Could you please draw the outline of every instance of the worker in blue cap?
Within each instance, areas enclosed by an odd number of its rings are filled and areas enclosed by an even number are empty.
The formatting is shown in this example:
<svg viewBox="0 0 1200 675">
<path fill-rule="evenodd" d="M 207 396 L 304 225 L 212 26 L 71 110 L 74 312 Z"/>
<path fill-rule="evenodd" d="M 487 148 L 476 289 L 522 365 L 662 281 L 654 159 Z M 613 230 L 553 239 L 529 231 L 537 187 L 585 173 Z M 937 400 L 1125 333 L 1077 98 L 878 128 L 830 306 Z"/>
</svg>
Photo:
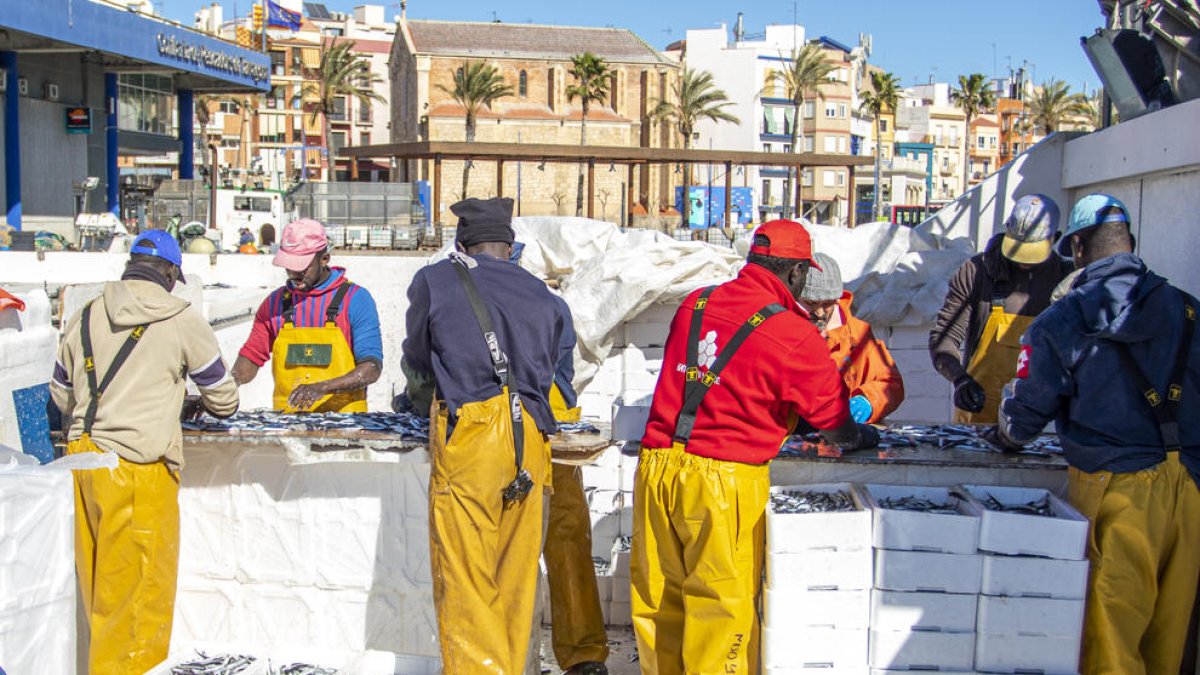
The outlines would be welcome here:
<svg viewBox="0 0 1200 675">
<path fill-rule="evenodd" d="M 66 323 L 51 382 L 51 393 L 58 408 L 71 420 L 66 453 L 113 452 L 119 457 L 116 470 L 75 472 L 76 529 L 75 548 L 79 585 L 90 634 L 89 672 L 94 673 L 143 673 L 167 658 L 173 617 L 179 553 L 179 472 L 183 465 L 179 413 L 185 397 L 185 375 L 197 385 L 202 406 L 217 417 L 231 416 L 238 408 L 238 390 L 222 359 L 214 332 L 201 312 L 171 292 L 176 282 L 183 282 L 182 257 L 175 238 L 163 230 L 149 230 L 135 237 L 121 281 L 107 282 L 101 295 Z"/>
<path fill-rule="evenodd" d="M 1200 418 L 1194 414 L 1200 404 L 1200 338 L 1195 329 L 1198 301 L 1153 272 L 1135 253 L 1129 210 L 1120 200 L 1105 194 L 1091 194 L 1077 201 L 1059 250 L 1083 269 L 1069 293 L 1036 319 L 1025 334 L 1015 375 L 1000 405 L 999 424 L 986 435 L 1001 448 L 1016 448 L 1038 436 L 1047 423 L 1054 420 L 1069 468 L 1069 501 L 1092 522 L 1088 551 L 1092 567 L 1086 610 L 1081 673 L 1159 674 L 1180 672 L 1200 570 Z"/>
</svg>

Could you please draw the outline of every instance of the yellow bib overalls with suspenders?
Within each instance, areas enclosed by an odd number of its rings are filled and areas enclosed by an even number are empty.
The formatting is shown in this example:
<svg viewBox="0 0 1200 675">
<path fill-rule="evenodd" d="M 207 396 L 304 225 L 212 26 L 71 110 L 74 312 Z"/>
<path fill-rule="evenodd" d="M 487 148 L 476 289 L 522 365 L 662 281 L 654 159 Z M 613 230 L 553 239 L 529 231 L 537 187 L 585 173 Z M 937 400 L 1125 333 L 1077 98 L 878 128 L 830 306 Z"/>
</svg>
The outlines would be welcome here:
<svg viewBox="0 0 1200 675">
<path fill-rule="evenodd" d="M 958 424 L 997 424 L 998 412 L 1003 387 L 1015 377 L 1018 357 L 1021 349 L 1020 339 L 1036 317 L 1009 313 L 1004 310 L 1007 294 L 995 294 L 992 299 L 990 311 L 978 344 L 967 366 L 967 372 L 983 388 L 986 397 L 983 410 L 978 413 L 973 413 L 956 408 L 953 421 Z"/>
<path fill-rule="evenodd" d="M 343 301 L 351 286 L 350 281 L 344 281 L 335 292 L 326 311 L 324 326 L 315 327 L 295 327 L 294 322 L 295 309 L 290 291 L 285 291 L 284 301 L 283 324 L 272 346 L 272 370 L 274 378 L 273 406 L 277 411 L 294 412 L 288 404 L 288 398 L 298 386 L 325 381 L 347 374 L 355 368 L 354 354 L 344 334 L 335 321 Z M 320 399 L 307 411 L 316 412 L 367 412 L 366 388 L 358 390 L 331 394 Z"/>
</svg>

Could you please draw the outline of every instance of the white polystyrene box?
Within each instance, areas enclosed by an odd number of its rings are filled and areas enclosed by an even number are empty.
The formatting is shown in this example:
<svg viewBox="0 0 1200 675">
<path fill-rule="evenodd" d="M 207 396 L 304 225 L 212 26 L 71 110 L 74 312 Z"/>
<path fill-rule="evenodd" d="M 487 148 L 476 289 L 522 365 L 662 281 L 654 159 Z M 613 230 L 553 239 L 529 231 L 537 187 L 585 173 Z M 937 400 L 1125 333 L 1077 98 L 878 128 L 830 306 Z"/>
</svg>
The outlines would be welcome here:
<svg viewBox="0 0 1200 675">
<path fill-rule="evenodd" d="M 839 667 L 831 668 L 821 667 L 811 668 L 782 666 L 784 667 L 767 667 L 763 669 L 764 675 L 870 675 L 868 666 Z"/>
<path fill-rule="evenodd" d="M 630 603 L 632 595 L 631 581 L 626 578 L 617 578 L 611 583 L 610 590 L 610 599 L 615 602 L 622 603 Z"/>
<path fill-rule="evenodd" d="M 632 626 L 632 608 L 630 602 L 624 602 L 610 601 L 610 607 L 608 619 L 609 624 L 615 626 Z"/>
<path fill-rule="evenodd" d="M 170 675 L 174 666 L 196 660 L 201 652 L 209 656 L 232 654 L 252 656 L 256 660 L 239 675 L 272 675 L 285 666 L 298 663 L 312 665 L 358 675 L 441 675 L 440 658 L 370 650 L 356 653 L 301 645 L 266 648 L 248 643 L 228 642 L 219 643 L 193 643 L 173 649 L 165 661 L 149 671 L 145 675 Z"/>
<path fill-rule="evenodd" d="M 974 666 L 976 637 L 974 633 L 958 633 L 911 631 L 882 631 L 871 629 L 870 634 L 870 665 L 874 668 L 888 668 L 900 670 L 971 670 Z"/>
<path fill-rule="evenodd" d="M 912 630 L 950 632 L 970 632 L 975 630 L 978 596 L 969 594 L 914 592 L 900 592 L 876 590 L 871 593 L 870 625 L 872 629 L 884 631 L 903 631 Z"/>
<path fill-rule="evenodd" d="M 763 626 L 789 630 L 796 627 L 814 627 L 864 629 L 869 627 L 870 609 L 870 590 L 830 591 L 811 591 L 793 588 L 766 587 L 763 592 Z"/>
<path fill-rule="evenodd" d="M 1078 672 L 1080 645 L 1079 638 L 1035 636 L 993 635 L 980 633 L 977 637 L 975 667 L 979 670 L 991 673 L 1039 672 L 1045 675 L 1074 675 Z"/>
<path fill-rule="evenodd" d="M 50 673 L 70 675 L 76 672 L 76 598 L 73 592 L 42 603 L 16 605 L 0 601 L 0 668 L 13 675 L 20 673 Z"/>
<path fill-rule="evenodd" d="M 882 485 L 866 485 L 863 493 L 873 511 L 873 543 L 876 548 L 966 554 L 976 553 L 978 546 L 979 518 L 973 507 L 967 501 L 952 497 L 950 488 Z M 922 497 L 938 503 L 954 503 L 958 514 L 938 514 L 882 508 L 879 504 L 882 499 L 907 496 Z"/>
<path fill-rule="evenodd" d="M 873 668 L 869 671 L 869 675 L 913 675 L 913 671 L 905 670 L 879 669 Z M 976 671 L 936 671 L 936 675 L 982 675 Z"/>
<path fill-rule="evenodd" d="M 1024 598 L 980 596 L 978 611 L 978 632 L 996 635 L 1019 635 L 1079 638 L 1082 632 L 1084 612 L 1084 601 L 1040 598 Z"/>
<path fill-rule="evenodd" d="M 1071 600 L 1083 600 L 1086 596 L 1089 564 L 1087 560 L 1060 560 L 1045 558 L 986 554 L 981 556 L 983 560 L 981 594 L 994 596 L 1041 597 Z"/>
<path fill-rule="evenodd" d="M 766 556 L 766 586 L 774 588 L 794 588 L 804 590 L 860 590 L 872 588 L 872 553 L 870 549 L 856 551 L 832 551 L 822 550 L 799 553 L 771 553 Z"/>
<path fill-rule="evenodd" d="M 650 411 L 650 405 L 627 405 L 622 398 L 618 397 L 613 403 L 612 414 L 612 425 L 611 429 L 612 439 L 618 441 L 640 441 L 644 435 Z"/>
<path fill-rule="evenodd" d="M 1065 501 L 1044 489 L 966 485 L 964 489 L 980 509 L 979 549 L 1002 554 L 1039 556 L 1058 559 L 1083 560 L 1086 556 L 1089 521 Z M 989 510 L 986 503 L 990 497 L 1005 505 L 1024 504 L 1048 498 L 1052 517 Z"/>
<path fill-rule="evenodd" d="M 774 629 L 764 627 L 761 632 L 763 665 L 768 668 L 788 667 L 829 668 L 861 668 L 867 666 L 867 629 L 794 628 Z"/>
<path fill-rule="evenodd" d="M 841 550 L 860 550 L 870 548 L 872 523 L 871 512 L 855 489 L 848 483 L 832 483 L 797 486 L 779 486 L 771 488 L 772 493 L 787 492 L 846 493 L 853 501 L 857 510 L 844 512 L 797 514 L 783 514 L 774 512 L 769 505 L 766 514 L 767 553 L 788 553 L 818 549 Z"/>
<path fill-rule="evenodd" d="M 982 570 L 982 556 L 978 554 L 967 555 L 876 549 L 875 554 L 875 589 L 894 591 L 976 594 L 980 591 Z"/>
</svg>

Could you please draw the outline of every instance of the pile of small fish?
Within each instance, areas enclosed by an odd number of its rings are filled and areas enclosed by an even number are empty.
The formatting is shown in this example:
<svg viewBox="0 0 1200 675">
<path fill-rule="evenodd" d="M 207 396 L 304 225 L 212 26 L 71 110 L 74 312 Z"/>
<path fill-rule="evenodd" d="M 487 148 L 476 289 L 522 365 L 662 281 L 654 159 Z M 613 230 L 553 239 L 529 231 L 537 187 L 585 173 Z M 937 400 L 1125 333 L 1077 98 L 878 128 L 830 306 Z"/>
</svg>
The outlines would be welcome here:
<svg viewBox="0 0 1200 675">
<path fill-rule="evenodd" d="M 1049 517 L 1055 517 L 1048 494 L 1037 500 L 1022 504 L 1006 504 L 1001 502 L 989 493 L 983 501 L 984 506 L 989 510 L 1002 512 Z"/>
<path fill-rule="evenodd" d="M 850 511 L 856 510 L 854 503 L 848 494 L 840 491 L 827 493 L 823 492 L 792 492 L 784 491 L 782 492 L 773 492 L 770 497 L 770 504 L 773 512 L 779 514 L 799 514 Z"/>
<path fill-rule="evenodd" d="M 197 652 L 198 658 L 188 662 L 176 664 L 170 671 L 172 675 L 234 675 L 247 669 L 256 660 L 254 656 L 229 654 L 210 656 L 199 650 Z"/>
<path fill-rule="evenodd" d="M 564 422 L 558 422 L 557 427 L 558 433 L 569 434 L 599 434 L 600 430 L 594 425 L 588 422 L 581 421 L 572 423 Z"/>
<path fill-rule="evenodd" d="M 878 500 L 879 506 L 884 509 L 922 512 L 932 514 L 961 515 L 956 507 L 957 499 L 946 503 L 939 503 L 927 498 L 915 495 L 900 497 L 886 497 Z"/>
<path fill-rule="evenodd" d="M 1001 452 L 979 435 L 988 427 L 980 426 L 947 424 L 949 425 L 905 425 L 879 429 L 880 437 L 879 449 L 901 449 L 928 446 L 946 450 L 957 450 L 983 452 Z M 840 452 L 825 442 L 819 433 L 789 436 L 780 449 L 780 456 L 839 456 Z M 1024 447 L 1018 454 L 1037 456 L 1061 455 L 1062 448 L 1055 436 L 1042 436 Z"/>
<path fill-rule="evenodd" d="M 427 417 L 411 413 L 370 412 L 364 413 L 299 413 L 289 414 L 268 410 L 241 411 L 228 418 L 220 419 L 203 414 L 199 419 L 182 422 L 182 427 L 187 430 L 210 432 L 362 431 L 396 435 L 402 439 L 424 442 L 429 438 L 429 421 Z M 597 434 L 601 431 L 593 424 L 587 422 L 559 423 L 558 432 L 566 434 Z"/>
<path fill-rule="evenodd" d="M 309 664 L 299 663 L 293 663 L 277 669 L 269 669 L 269 675 L 336 675 L 338 670 Z"/>
</svg>

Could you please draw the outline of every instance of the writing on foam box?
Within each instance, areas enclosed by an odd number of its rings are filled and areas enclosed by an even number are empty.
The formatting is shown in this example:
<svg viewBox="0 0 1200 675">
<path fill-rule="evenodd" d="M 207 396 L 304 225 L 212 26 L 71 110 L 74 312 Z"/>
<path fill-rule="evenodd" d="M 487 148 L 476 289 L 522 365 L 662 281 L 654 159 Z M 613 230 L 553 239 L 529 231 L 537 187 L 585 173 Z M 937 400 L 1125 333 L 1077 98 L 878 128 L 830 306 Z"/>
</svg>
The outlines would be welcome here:
<svg viewBox="0 0 1200 675">
<path fill-rule="evenodd" d="M 800 553 L 776 553 L 768 555 L 766 561 L 766 585 L 772 588 L 791 588 L 803 590 L 868 590 L 872 583 L 872 560 L 869 551 L 837 551 L 819 550 Z"/>
<path fill-rule="evenodd" d="M 856 508 L 852 511 L 797 513 L 778 513 L 768 506 L 766 516 L 767 554 L 800 552 L 823 549 L 838 551 L 865 550 L 871 548 L 872 514 L 858 490 L 848 483 L 831 483 L 796 486 L 777 486 L 771 488 L 772 493 L 811 493 L 830 494 L 843 493 L 849 496 Z"/>
<path fill-rule="evenodd" d="M 981 594 L 995 596 L 1040 597 L 1070 600 L 1083 600 L 1086 596 L 1089 564 L 1087 560 L 1058 560 L 1046 558 L 996 555 L 982 555 L 982 575 Z"/>
<path fill-rule="evenodd" d="M 1066 502 L 1045 489 L 966 485 L 962 488 L 981 513 L 979 544 L 981 550 L 1010 555 L 1028 555 L 1067 560 L 1083 560 L 1086 556 L 1088 520 Z M 993 500 L 1007 506 L 1048 503 L 1050 515 L 1025 514 L 989 509 L 987 504 Z"/>
<path fill-rule="evenodd" d="M 763 625 L 783 629 L 798 627 L 811 627 L 865 629 L 869 627 L 870 611 L 870 590 L 830 591 L 811 591 L 794 588 L 766 587 L 763 592 Z"/>
<path fill-rule="evenodd" d="M 873 542 L 875 547 L 881 549 L 967 554 L 977 552 L 980 520 L 974 506 L 967 501 L 953 495 L 950 488 L 885 485 L 864 485 L 863 495 L 873 511 Z M 881 504 L 900 499 L 923 499 L 938 504 L 949 504 L 956 513 L 934 513 L 885 508 Z"/>
<path fill-rule="evenodd" d="M 946 632 L 971 632 L 975 630 L 978 595 L 922 592 L 900 592 L 876 590 L 871 593 L 870 627 L 875 630 L 886 631 L 908 631 L 912 630 Z"/>
<path fill-rule="evenodd" d="M 888 668 L 902 670 L 969 670 L 975 666 L 975 647 L 976 637 L 974 633 L 957 633 L 914 631 L 880 631 L 872 629 L 870 633 L 870 665 L 874 668 Z"/>
<path fill-rule="evenodd" d="M 875 554 L 875 568 L 874 587 L 881 590 L 915 592 L 930 592 L 968 594 L 977 594 L 981 588 L 982 566 L 982 556 L 978 554 L 967 555 L 876 549 Z"/>
</svg>

